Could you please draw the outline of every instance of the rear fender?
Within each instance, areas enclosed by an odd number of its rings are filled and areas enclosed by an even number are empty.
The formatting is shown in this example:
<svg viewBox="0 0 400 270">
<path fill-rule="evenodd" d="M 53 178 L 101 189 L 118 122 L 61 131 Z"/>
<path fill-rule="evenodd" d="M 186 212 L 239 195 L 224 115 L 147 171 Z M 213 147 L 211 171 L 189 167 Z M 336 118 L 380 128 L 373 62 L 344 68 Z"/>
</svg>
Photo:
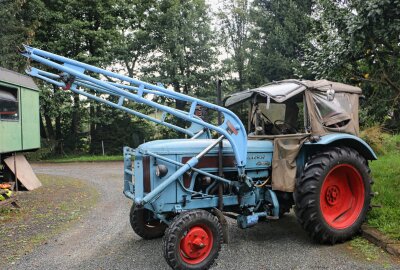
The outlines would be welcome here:
<svg viewBox="0 0 400 270">
<path fill-rule="evenodd" d="M 376 160 L 377 157 L 372 148 L 363 140 L 356 136 L 349 134 L 345 134 L 342 133 L 338 134 L 330 134 L 319 137 L 321 138 L 315 142 L 307 142 L 305 143 L 301 152 L 303 152 L 303 155 L 308 156 L 313 153 L 317 151 L 322 147 L 331 146 L 346 146 L 354 149 L 360 153 L 365 159 L 370 160 Z"/>
</svg>

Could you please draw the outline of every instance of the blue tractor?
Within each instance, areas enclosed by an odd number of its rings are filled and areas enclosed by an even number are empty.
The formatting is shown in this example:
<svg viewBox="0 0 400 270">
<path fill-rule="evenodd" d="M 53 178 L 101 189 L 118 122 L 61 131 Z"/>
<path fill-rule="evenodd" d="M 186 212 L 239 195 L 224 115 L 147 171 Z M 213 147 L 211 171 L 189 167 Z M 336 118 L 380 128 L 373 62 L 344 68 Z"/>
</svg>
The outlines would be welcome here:
<svg viewBox="0 0 400 270">
<path fill-rule="evenodd" d="M 45 71 L 30 66 L 26 73 L 73 92 L 183 133 L 187 138 L 151 141 L 134 148 L 124 147 L 124 195 L 133 201 L 130 216 L 130 222 L 134 231 L 144 239 L 163 237 L 163 250 L 166 261 L 174 269 L 208 269 L 218 256 L 222 243 L 228 239 L 226 216 L 234 217 L 239 227 L 244 229 L 256 225 L 259 221 L 277 220 L 293 208 L 299 223 L 316 242 L 332 244 L 345 241 L 358 233 L 370 207 L 372 181 L 367 161 L 377 159 L 373 151 L 359 136 L 358 110 L 361 88 L 324 80 L 314 81 L 286 80 L 272 83 L 228 96 L 224 101 L 224 106 L 220 106 L 170 90 L 160 85 L 155 85 L 79 62 L 38 49 L 26 46 L 21 54 L 50 68 Z M 135 111 L 131 103 L 139 103 L 163 112 L 161 119 Z M 187 104 L 188 111 L 178 110 L 163 104 L 160 100 L 179 101 Z M 201 117 L 200 110 L 220 116 L 219 122 Z M 172 115 L 186 124 L 186 128 L 168 120 Z"/>
</svg>

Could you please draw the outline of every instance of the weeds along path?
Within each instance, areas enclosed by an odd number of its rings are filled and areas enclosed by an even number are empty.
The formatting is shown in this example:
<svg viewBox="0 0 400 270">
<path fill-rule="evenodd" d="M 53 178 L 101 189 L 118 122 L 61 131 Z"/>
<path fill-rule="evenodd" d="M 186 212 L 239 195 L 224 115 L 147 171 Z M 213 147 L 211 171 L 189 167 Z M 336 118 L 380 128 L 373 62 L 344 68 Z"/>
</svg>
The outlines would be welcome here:
<svg viewBox="0 0 400 270">
<path fill-rule="evenodd" d="M 162 255 L 161 239 L 149 240 L 143 240 L 134 233 L 129 224 L 128 216 L 131 202 L 123 196 L 123 162 L 98 162 L 96 163 L 34 164 L 34 169 L 37 173 L 66 176 L 78 178 L 97 188 L 100 194 L 97 205 L 84 217 L 72 227 L 20 259 L 11 269 L 153 269 L 160 270 L 169 268 Z M 347 243 L 333 246 L 320 245 L 314 244 L 297 223 L 294 215 L 291 214 L 276 222 L 265 222 L 246 230 L 238 229 L 234 220 L 229 219 L 231 241 L 229 245 L 224 244 L 220 255 L 212 269 L 364 269 L 400 269 L 399 265 L 378 252 L 377 256 L 371 260 L 357 254 L 353 251 L 358 248 Z"/>
<path fill-rule="evenodd" d="M 16 264 L 16 268 L 25 269 L 35 268 L 48 269 L 64 269 L 79 268 L 80 263 L 90 259 L 97 253 L 105 255 L 109 252 L 111 246 L 115 244 L 115 239 L 119 235 L 125 233 L 132 234 L 128 224 L 127 214 L 130 208 L 130 202 L 122 194 L 122 190 L 123 184 L 122 180 L 123 162 L 100 162 L 98 163 L 79 163 L 57 164 L 36 164 L 33 166 L 36 173 L 55 175 L 68 176 L 86 181 L 90 185 L 94 186 L 99 191 L 99 199 L 97 204 L 91 212 L 71 229 L 52 240 L 32 253 L 24 257 Z"/>
<path fill-rule="evenodd" d="M 23 255 L 46 243 L 50 239 L 56 236 L 70 228 L 83 217 L 97 204 L 98 194 L 97 189 L 82 180 L 65 176 L 58 176 L 37 174 L 43 185 L 41 188 L 28 192 L 20 192 L 18 195 L 18 204 L 20 208 L 16 208 L 8 206 L 0 207 L 0 231 L 1 255 L 3 266 L 8 264 L 12 265 Z"/>
</svg>

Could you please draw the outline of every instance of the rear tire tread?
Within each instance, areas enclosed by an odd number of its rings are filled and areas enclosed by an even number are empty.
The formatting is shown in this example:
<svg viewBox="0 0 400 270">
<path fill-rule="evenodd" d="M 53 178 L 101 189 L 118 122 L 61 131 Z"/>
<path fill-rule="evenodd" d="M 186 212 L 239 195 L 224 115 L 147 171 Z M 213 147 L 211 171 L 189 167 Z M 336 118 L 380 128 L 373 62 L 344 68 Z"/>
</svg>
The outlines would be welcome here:
<svg viewBox="0 0 400 270">
<path fill-rule="evenodd" d="M 326 243 L 333 244 L 347 240 L 359 232 L 362 223 L 366 217 L 366 213 L 370 208 L 371 193 L 370 186 L 374 183 L 369 175 L 370 171 L 368 163 L 357 151 L 347 147 L 334 147 L 316 154 L 310 158 L 305 166 L 301 176 L 297 181 L 295 192 L 295 211 L 297 219 L 300 224 L 309 234 L 314 240 L 320 243 Z M 353 225 L 348 228 L 341 230 L 336 230 L 330 227 L 323 219 L 319 210 L 319 194 L 322 183 L 326 175 L 331 168 L 342 163 L 348 163 L 357 168 L 363 178 L 365 199 L 364 207 L 361 211 L 360 216 Z"/>
</svg>

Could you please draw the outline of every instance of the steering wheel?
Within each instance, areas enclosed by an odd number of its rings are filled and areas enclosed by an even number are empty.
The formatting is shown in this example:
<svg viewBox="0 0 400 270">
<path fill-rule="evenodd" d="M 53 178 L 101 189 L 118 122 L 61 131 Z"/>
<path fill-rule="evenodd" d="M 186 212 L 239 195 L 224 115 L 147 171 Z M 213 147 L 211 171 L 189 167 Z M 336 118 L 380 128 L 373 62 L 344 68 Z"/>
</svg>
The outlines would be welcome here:
<svg viewBox="0 0 400 270">
<path fill-rule="evenodd" d="M 282 134 L 293 134 L 298 132 L 296 128 L 291 125 L 283 120 L 275 120 L 273 124 L 276 129 Z"/>
</svg>

